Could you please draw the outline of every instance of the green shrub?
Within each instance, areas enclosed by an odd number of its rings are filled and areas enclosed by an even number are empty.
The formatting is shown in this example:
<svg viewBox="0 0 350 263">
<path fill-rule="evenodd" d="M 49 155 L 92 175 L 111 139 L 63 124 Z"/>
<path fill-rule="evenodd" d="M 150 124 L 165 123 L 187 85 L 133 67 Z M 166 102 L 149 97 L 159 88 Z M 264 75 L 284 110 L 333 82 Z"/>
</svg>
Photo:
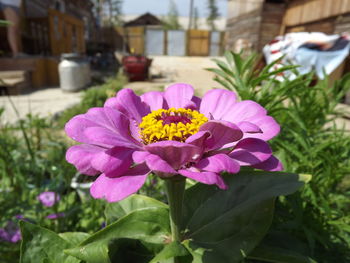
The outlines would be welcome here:
<svg viewBox="0 0 350 263">
<path fill-rule="evenodd" d="M 286 79 L 282 82 L 276 80 L 275 76 L 286 70 L 294 70 L 296 66 L 288 66 L 269 73 L 272 63 L 261 70 L 256 70 L 257 60 L 256 54 L 244 59 L 238 54 L 227 52 L 224 61 L 215 60 L 218 68 L 207 69 L 216 74 L 215 80 L 227 89 L 235 90 L 243 100 L 250 99 L 258 102 L 268 110 L 270 115 L 274 116 L 281 126 L 281 134 L 272 141 L 272 147 L 282 161 L 287 172 L 305 173 L 313 176 L 311 182 L 305 186 L 303 190 L 285 198 L 280 198 L 276 205 L 276 214 L 270 235 L 265 239 L 267 243 L 281 248 L 312 256 L 319 262 L 350 262 L 350 230 L 349 226 L 350 194 L 349 178 L 350 174 L 350 133 L 335 125 L 334 120 L 342 114 L 335 109 L 350 87 L 350 74 L 345 75 L 342 79 L 333 85 L 329 85 L 328 79 L 318 81 L 314 85 L 315 79 L 313 73 L 298 77 L 294 80 Z"/>
<path fill-rule="evenodd" d="M 75 115 L 83 113 L 92 107 L 102 106 L 106 99 L 112 96 L 124 86 L 125 80 L 122 75 L 108 80 L 102 87 L 95 87 L 85 91 L 81 103 L 68 109 L 62 113 L 58 120 L 42 118 L 30 114 L 23 119 L 13 125 L 0 125 L 0 215 L 0 228 L 5 227 L 8 221 L 19 222 L 15 215 L 21 215 L 28 220 L 59 232 L 75 231 L 94 232 L 100 229 L 104 220 L 104 210 L 105 202 L 88 197 L 84 198 L 80 195 L 70 186 L 73 176 L 77 174 L 76 169 L 64 159 L 68 145 L 66 136 L 62 135 L 62 128 L 67 121 Z M 0 263 L 17 262 L 19 254 L 19 242 L 15 244 L 0 241 Z M 37 200 L 37 196 L 43 191 L 54 191 L 61 196 L 61 201 L 52 208 L 45 207 Z M 62 212 L 64 216 L 54 220 L 46 219 L 47 214 Z M 0 108 L 0 117 L 5 111 Z"/>
</svg>

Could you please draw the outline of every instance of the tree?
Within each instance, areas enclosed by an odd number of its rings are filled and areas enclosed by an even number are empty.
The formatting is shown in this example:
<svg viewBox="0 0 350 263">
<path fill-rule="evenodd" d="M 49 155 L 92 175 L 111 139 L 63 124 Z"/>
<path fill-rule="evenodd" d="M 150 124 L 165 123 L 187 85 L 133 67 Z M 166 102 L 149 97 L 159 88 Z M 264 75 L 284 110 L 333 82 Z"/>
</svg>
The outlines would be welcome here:
<svg viewBox="0 0 350 263">
<path fill-rule="evenodd" d="M 207 18 L 207 22 L 211 30 L 214 31 L 216 30 L 215 21 L 220 15 L 218 8 L 216 4 L 216 0 L 208 0 L 208 4 L 209 14 Z"/>
<path fill-rule="evenodd" d="M 121 26 L 123 22 L 122 19 L 122 8 L 123 0 L 109 0 L 110 4 L 110 20 L 111 24 L 118 26 Z"/>
<path fill-rule="evenodd" d="M 93 0 L 94 8 L 94 13 L 98 20 L 100 25 L 121 25 L 122 23 L 122 6 L 123 0 Z"/>
<path fill-rule="evenodd" d="M 194 27 L 193 25 L 194 29 L 198 29 L 198 17 L 199 19 L 198 9 L 196 6 L 194 9 Z"/>
<path fill-rule="evenodd" d="M 178 19 L 179 15 L 177 7 L 174 1 L 172 0 L 170 2 L 168 15 L 166 17 L 164 20 L 164 28 L 168 30 L 176 30 L 181 29 L 181 26 Z"/>
</svg>

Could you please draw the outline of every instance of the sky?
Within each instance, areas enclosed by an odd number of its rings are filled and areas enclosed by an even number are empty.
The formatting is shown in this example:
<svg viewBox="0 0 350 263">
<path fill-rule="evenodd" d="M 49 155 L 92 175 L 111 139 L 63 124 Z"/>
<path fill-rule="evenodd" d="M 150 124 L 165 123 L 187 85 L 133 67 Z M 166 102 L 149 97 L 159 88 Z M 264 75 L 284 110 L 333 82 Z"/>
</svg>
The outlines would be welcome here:
<svg viewBox="0 0 350 263">
<path fill-rule="evenodd" d="M 134 15 L 141 14 L 149 12 L 155 15 L 166 15 L 169 10 L 170 0 L 123 0 L 123 13 L 126 15 Z M 178 10 L 180 16 L 189 16 L 190 0 L 174 0 Z M 208 13 L 207 5 L 208 0 L 194 0 L 194 7 L 197 7 L 198 11 L 200 17 L 206 17 Z M 226 16 L 226 12 L 227 0 L 216 0 L 220 15 L 222 16 Z"/>
</svg>

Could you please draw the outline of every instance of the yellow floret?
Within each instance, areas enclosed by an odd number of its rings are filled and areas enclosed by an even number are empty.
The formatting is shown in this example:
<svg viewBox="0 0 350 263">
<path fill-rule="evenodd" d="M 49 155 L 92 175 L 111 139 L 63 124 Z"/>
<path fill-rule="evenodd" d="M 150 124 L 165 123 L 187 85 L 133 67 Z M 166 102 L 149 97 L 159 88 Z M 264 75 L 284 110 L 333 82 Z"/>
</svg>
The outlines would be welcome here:
<svg viewBox="0 0 350 263">
<path fill-rule="evenodd" d="M 142 121 L 139 126 L 140 130 L 140 134 L 142 139 L 145 144 L 149 144 L 154 142 L 168 140 L 174 140 L 178 141 L 183 142 L 189 137 L 194 134 L 198 132 L 201 125 L 207 122 L 208 120 L 204 115 L 194 110 L 181 108 L 177 109 L 173 108 L 167 109 L 160 109 L 152 112 L 146 116 L 142 118 Z M 187 118 L 191 122 L 184 124 L 183 122 L 173 123 L 163 125 L 163 118 L 169 116 L 179 116 Z"/>
</svg>

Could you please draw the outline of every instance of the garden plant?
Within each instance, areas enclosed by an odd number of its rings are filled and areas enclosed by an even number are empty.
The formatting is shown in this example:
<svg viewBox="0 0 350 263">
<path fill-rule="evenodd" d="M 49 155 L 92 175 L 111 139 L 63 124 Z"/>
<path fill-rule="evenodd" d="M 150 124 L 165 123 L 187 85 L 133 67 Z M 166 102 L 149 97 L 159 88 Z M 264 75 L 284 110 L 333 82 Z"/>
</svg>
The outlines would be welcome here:
<svg viewBox="0 0 350 263">
<path fill-rule="evenodd" d="M 270 73 L 273 64 L 257 71 L 255 54 L 243 59 L 240 55 L 228 52 L 223 60 L 216 61 L 218 68 L 207 69 L 214 72 L 221 88 L 211 90 L 201 98 L 195 96 L 192 86 L 182 83 L 171 85 L 163 92 L 153 92 L 137 95 L 132 90 L 122 89 L 123 81 L 119 79 L 101 88 L 87 91 L 80 106 L 67 110 L 56 121 L 30 116 L 15 126 L 2 126 L 1 138 L 0 168 L 2 185 L 1 194 L 1 262 L 10 262 L 18 260 L 20 238 L 20 262 L 287 262 L 348 262 L 350 241 L 348 225 L 350 137 L 344 129 L 333 124 L 339 114 L 336 107 L 349 87 L 349 75 L 329 87 L 327 80 L 315 82 L 312 74 L 281 82 L 275 80 L 274 76 L 294 67 L 286 67 Z M 90 191 L 71 187 L 74 175 L 90 186 Z M 74 143 L 63 134 L 61 128 L 66 122 L 65 133 L 78 144 Z M 17 225 L 19 220 L 21 234 Z"/>
</svg>

